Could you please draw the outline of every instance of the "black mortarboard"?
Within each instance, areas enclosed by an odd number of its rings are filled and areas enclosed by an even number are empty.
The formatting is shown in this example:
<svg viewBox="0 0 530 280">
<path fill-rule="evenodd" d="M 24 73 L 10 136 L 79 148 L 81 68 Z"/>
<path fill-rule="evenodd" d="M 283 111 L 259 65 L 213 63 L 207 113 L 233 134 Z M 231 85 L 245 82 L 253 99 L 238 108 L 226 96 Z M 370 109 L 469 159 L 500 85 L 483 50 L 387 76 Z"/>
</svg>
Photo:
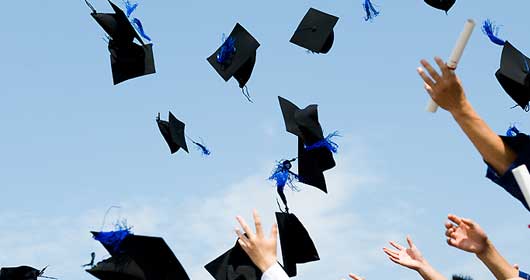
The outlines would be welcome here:
<svg viewBox="0 0 530 280">
<path fill-rule="evenodd" d="M 474 280 L 471 277 L 463 275 L 453 275 L 452 278 L 452 280 Z"/>
<path fill-rule="evenodd" d="M 109 238 L 110 243 L 101 242 L 112 257 L 95 266 L 97 269 L 99 265 L 99 270 L 94 271 L 88 270 L 86 271 L 102 280 L 111 280 L 106 278 L 114 274 L 112 280 L 118 278 L 116 273 L 120 273 L 121 277 L 127 280 L 130 275 L 146 280 L 171 280 L 176 279 L 181 280 L 190 280 L 181 264 L 168 246 L 162 238 L 129 234 L 125 234 L 120 237 L 119 245 L 116 243 L 115 238 Z M 127 261 L 128 259 L 133 260 L 136 266 Z M 101 233 L 93 232 L 94 237 Z M 118 246 L 119 250 L 110 247 Z M 117 269 L 112 273 L 113 266 Z M 138 272 L 139 267 L 142 273 Z M 110 272 L 105 272 L 106 268 Z"/>
<path fill-rule="evenodd" d="M 507 41 L 506 41 L 503 48 L 501 59 L 500 68 L 495 74 L 498 81 L 506 92 L 519 106 L 525 110 L 528 110 L 528 104 L 530 100 L 530 59 L 523 54 Z"/>
<path fill-rule="evenodd" d="M 35 280 L 39 277 L 51 279 L 56 279 L 56 278 L 44 276 L 43 275 L 47 267 L 46 267 L 41 270 L 39 270 L 29 266 L 21 266 L 17 267 L 5 267 L 0 269 L 0 280 Z"/>
<path fill-rule="evenodd" d="M 308 105 L 305 109 L 301 109 L 291 102 L 281 97 L 278 97 L 284 120 L 287 131 L 299 137 L 298 150 L 298 170 L 299 180 L 304 183 L 314 186 L 327 193 L 324 177 L 322 172 L 332 168 L 336 165 L 331 151 L 325 148 L 320 148 L 308 150 L 306 148 L 324 139 L 323 131 L 318 119 L 318 114 L 317 105 Z"/>
<path fill-rule="evenodd" d="M 220 48 L 215 51 L 207 60 L 223 79 L 227 82 L 232 76 L 238 81 L 240 89 L 244 87 L 250 78 L 256 61 L 256 51 L 260 45 L 258 41 L 246 30 L 238 23 Z"/>
<path fill-rule="evenodd" d="M 235 246 L 211 262 L 205 265 L 205 269 L 217 280 L 257 280 L 261 279 L 262 273 L 260 269 L 256 266 L 240 246 L 238 242 L 236 242 Z"/>
<path fill-rule="evenodd" d="M 102 280 L 146 280 L 145 274 L 135 261 L 126 255 L 121 255 L 123 256 L 112 257 L 104 260 L 98 263 L 94 266 L 86 271 L 95 277 Z"/>
<path fill-rule="evenodd" d="M 425 3 L 437 9 L 444 10 L 442 11 L 448 12 L 452 7 L 455 4 L 456 0 L 425 0 Z"/>
<path fill-rule="evenodd" d="M 112 73 L 113 73 L 113 80 L 115 85 L 127 80 L 149 74 L 155 73 L 155 68 L 152 48 L 152 44 L 144 44 L 141 38 L 134 29 L 123 11 L 109 0 L 109 2 L 114 11 L 114 14 L 104 13 L 97 13 L 90 3 L 85 0 L 87 4 L 92 10 L 92 16 L 96 21 L 105 31 L 109 37 L 108 47 L 110 52 Z M 133 43 L 135 38 L 142 44 L 140 45 Z"/>
<path fill-rule="evenodd" d="M 284 213 L 276 212 L 276 216 L 278 227 L 283 260 L 283 267 L 289 277 L 294 277 L 297 273 L 297 269 L 296 264 L 299 264 L 316 261 L 320 260 L 318 253 L 313 242 L 306 229 L 295 215 L 291 213 Z"/>
<path fill-rule="evenodd" d="M 185 124 L 179 120 L 170 112 L 169 113 L 168 121 L 164 121 L 158 116 L 156 120 L 161 133 L 169 146 L 172 154 L 177 152 L 181 147 L 185 151 L 189 153 L 186 142 L 185 135 Z"/>
<path fill-rule="evenodd" d="M 334 39 L 334 33 L 333 29 L 339 18 L 335 16 L 322 12 L 311 7 L 300 23 L 290 41 L 290 42 L 316 53 L 328 53 L 332 46 Z"/>
</svg>

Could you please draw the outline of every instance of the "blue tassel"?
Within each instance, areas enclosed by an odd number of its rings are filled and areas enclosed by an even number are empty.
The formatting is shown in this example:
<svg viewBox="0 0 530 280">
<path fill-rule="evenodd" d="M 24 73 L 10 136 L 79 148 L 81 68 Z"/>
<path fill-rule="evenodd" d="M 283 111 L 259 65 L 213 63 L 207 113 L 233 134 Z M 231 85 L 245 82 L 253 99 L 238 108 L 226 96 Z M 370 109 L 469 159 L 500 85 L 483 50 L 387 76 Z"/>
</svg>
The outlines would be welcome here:
<svg viewBox="0 0 530 280">
<path fill-rule="evenodd" d="M 120 246 L 123 241 L 128 235 L 132 234 L 131 227 L 127 227 L 124 223 L 124 225 L 117 224 L 116 226 L 117 230 L 110 232 L 99 232 L 94 235 L 94 239 L 97 240 L 110 249 L 110 254 L 116 254 L 121 252 Z"/>
<path fill-rule="evenodd" d="M 365 21 L 373 20 L 376 16 L 378 16 L 380 12 L 376 10 L 374 6 L 371 2 L 370 0 L 365 0 L 363 4 L 363 8 L 364 8 L 366 14 Z"/>
<path fill-rule="evenodd" d="M 202 152 L 201 153 L 205 156 L 207 156 L 211 155 L 211 151 L 203 144 L 198 142 L 192 141 L 197 147 L 198 150 Z"/>
<path fill-rule="evenodd" d="M 143 26 L 140 20 L 136 18 L 135 18 L 131 21 L 141 36 L 146 39 L 150 41 L 151 41 L 151 39 L 145 32 L 143 28 Z"/>
<path fill-rule="evenodd" d="M 130 17 L 133 12 L 135 11 L 139 4 L 138 3 L 130 4 L 132 3 L 128 0 L 125 0 L 124 3 L 125 4 L 127 17 Z"/>
<path fill-rule="evenodd" d="M 235 39 L 229 36 L 229 37 L 225 39 L 225 34 L 223 34 L 222 37 L 223 43 L 218 54 L 217 55 L 217 62 L 221 64 L 226 64 L 228 63 L 230 59 L 236 51 L 235 44 Z"/>
<path fill-rule="evenodd" d="M 334 153 L 337 153 L 339 145 L 331 140 L 334 137 L 340 137 L 339 131 L 335 131 L 327 136 L 327 137 L 311 145 L 306 147 L 307 152 L 308 151 L 320 148 L 325 148 Z"/>
<path fill-rule="evenodd" d="M 507 131 L 506 134 L 506 136 L 514 137 L 518 135 L 521 132 L 514 126 L 516 125 L 511 125 Z"/>
<path fill-rule="evenodd" d="M 498 45 L 503 46 L 505 45 L 506 41 L 499 38 L 498 35 L 499 27 L 494 24 L 490 19 L 486 19 L 483 24 L 482 29 L 483 33 L 487 35 L 489 37 L 490 41 Z"/>
<path fill-rule="evenodd" d="M 283 192 L 284 187 L 287 186 L 296 192 L 298 189 L 293 182 L 299 180 L 299 176 L 291 171 L 290 170 L 292 166 L 291 162 L 295 160 L 288 161 L 290 160 L 283 160 L 278 162 L 270 177 L 268 179 L 276 182 L 276 185 L 279 190 Z"/>
</svg>

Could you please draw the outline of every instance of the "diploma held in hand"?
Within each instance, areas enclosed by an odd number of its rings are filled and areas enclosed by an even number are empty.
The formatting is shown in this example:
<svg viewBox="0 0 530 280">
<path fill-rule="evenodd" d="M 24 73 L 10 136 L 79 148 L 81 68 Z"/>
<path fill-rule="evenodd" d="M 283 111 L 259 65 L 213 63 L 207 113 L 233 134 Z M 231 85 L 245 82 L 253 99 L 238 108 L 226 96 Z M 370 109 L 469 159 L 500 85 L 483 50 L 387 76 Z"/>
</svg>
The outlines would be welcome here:
<svg viewBox="0 0 530 280">
<path fill-rule="evenodd" d="M 527 204 L 530 205 L 530 174 L 525 164 L 513 169 L 512 172 L 517 183 L 522 192 Z"/>
<path fill-rule="evenodd" d="M 455 70 L 463 54 L 465 48 L 470 38 L 472 33 L 475 26 L 475 22 L 471 19 L 468 19 L 465 24 L 464 28 L 454 48 L 448 61 L 447 60 L 447 65 L 451 70 Z M 438 105 L 431 99 L 426 110 L 429 112 L 434 113 L 438 110 Z"/>
</svg>

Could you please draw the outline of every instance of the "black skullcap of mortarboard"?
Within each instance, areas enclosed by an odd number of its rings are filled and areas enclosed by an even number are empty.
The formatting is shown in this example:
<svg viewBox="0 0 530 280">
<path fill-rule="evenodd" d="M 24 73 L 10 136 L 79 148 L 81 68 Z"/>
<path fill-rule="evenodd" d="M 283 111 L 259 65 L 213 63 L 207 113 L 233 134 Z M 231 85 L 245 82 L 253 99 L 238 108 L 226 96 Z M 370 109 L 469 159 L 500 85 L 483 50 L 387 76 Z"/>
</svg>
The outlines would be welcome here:
<svg viewBox="0 0 530 280">
<path fill-rule="evenodd" d="M 20 266 L 18 267 L 7 267 L 1 268 L 0 273 L 0 280 L 37 280 L 37 278 L 41 275 L 41 271 L 32 267 L 26 266 Z"/>
<path fill-rule="evenodd" d="M 425 3 L 437 9 L 439 9 L 444 11 L 447 13 L 452 7 L 455 4 L 456 0 L 425 0 Z"/>
<path fill-rule="evenodd" d="M 506 41 L 504 45 L 501 57 L 500 69 L 496 72 L 495 76 L 507 94 L 522 108 L 527 111 L 530 99 L 530 59 L 523 54 L 507 41 Z"/>
<path fill-rule="evenodd" d="M 152 74 L 156 72 L 155 68 L 152 44 L 144 44 L 141 38 L 135 30 L 122 10 L 110 1 L 109 2 L 115 13 L 114 14 L 104 13 L 97 13 L 90 3 L 86 1 L 87 5 L 92 9 L 92 16 L 96 21 L 105 31 L 109 37 L 108 47 L 110 52 L 112 75 L 113 73 L 113 81 L 115 85 L 127 80 L 145 75 Z M 133 42 L 135 38 L 142 44 L 140 45 Z"/>
<path fill-rule="evenodd" d="M 307 49 L 315 53 L 328 53 L 332 46 L 334 41 L 334 33 L 333 29 L 339 18 L 337 17 L 312 8 L 311 7 L 304 17 L 290 40 L 290 42 Z"/>
<path fill-rule="evenodd" d="M 238 22 L 233 30 L 222 45 L 211 56 L 207 58 L 208 61 L 221 77 L 227 82 L 232 76 L 238 81 L 240 89 L 244 87 L 250 78 L 256 61 L 256 52 L 260 45 L 258 41 L 242 26 Z"/>
<path fill-rule="evenodd" d="M 318 188 L 327 194 L 327 187 L 323 171 L 333 168 L 335 164 L 332 154 L 329 150 L 323 149 L 318 149 L 307 151 L 301 138 L 298 139 L 298 171 L 299 181 L 303 183 Z"/>
<path fill-rule="evenodd" d="M 257 280 L 261 279 L 262 273 L 260 269 L 256 266 L 240 246 L 238 242 L 236 242 L 235 246 L 205 266 L 205 269 L 217 280 Z"/>
<path fill-rule="evenodd" d="M 177 152 L 181 147 L 185 151 L 189 153 L 185 137 L 185 124 L 179 120 L 169 111 L 169 117 L 168 121 L 161 120 L 159 114 L 156 120 L 160 131 L 168 145 L 172 154 Z"/>
<path fill-rule="evenodd" d="M 297 275 L 297 269 L 296 265 L 320 260 L 318 253 L 312 240 L 304 226 L 294 214 L 290 213 L 286 213 L 276 212 L 276 216 L 278 227 L 283 260 L 283 267 L 289 277 L 293 277 Z"/>
</svg>

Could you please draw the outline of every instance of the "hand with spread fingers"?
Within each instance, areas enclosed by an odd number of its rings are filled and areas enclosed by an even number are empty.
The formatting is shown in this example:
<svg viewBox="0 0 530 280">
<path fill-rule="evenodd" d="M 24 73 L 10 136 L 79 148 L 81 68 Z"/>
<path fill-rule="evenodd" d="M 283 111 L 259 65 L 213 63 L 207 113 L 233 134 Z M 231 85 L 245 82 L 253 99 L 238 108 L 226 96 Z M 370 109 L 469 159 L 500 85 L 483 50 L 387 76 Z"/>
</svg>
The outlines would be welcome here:
<svg viewBox="0 0 530 280">
<path fill-rule="evenodd" d="M 236 218 L 245 233 L 242 233 L 240 229 L 236 229 L 236 233 L 239 238 L 238 242 L 256 266 L 263 272 L 267 271 L 271 267 L 277 263 L 277 241 L 278 229 L 276 224 L 273 225 L 270 235 L 271 236 L 267 238 L 264 234 L 261 222 L 261 219 L 256 210 L 254 210 L 253 215 L 256 232 L 255 234 L 240 215 Z"/>
<path fill-rule="evenodd" d="M 421 60 L 421 65 L 428 71 L 426 72 L 421 66 L 417 70 L 424 82 L 424 87 L 434 101 L 442 108 L 452 113 L 466 107 L 467 101 L 463 87 L 460 80 L 452 70 L 437 56 L 435 60 L 441 71 L 441 75 L 425 60 Z"/>
<path fill-rule="evenodd" d="M 417 271 L 421 275 L 423 279 L 428 280 L 446 280 L 446 278 L 438 272 L 425 260 L 420 251 L 413 242 L 411 238 L 407 235 L 407 242 L 410 247 L 406 248 L 395 242 L 391 241 L 390 243 L 396 250 L 391 249 L 384 247 L 383 251 L 388 255 L 389 259 L 395 263 L 413 270 Z"/>
<path fill-rule="evenodd" d="M 448 215 L 449 221 L 445 222 L 447 242 L 449 245 L 465 251 L 477 254 L 483 253 L 488 248 L 488 238 L 486 234 L 479 225 L 472 220 L 458 217 L 454 215 Z"/>
</svg>

